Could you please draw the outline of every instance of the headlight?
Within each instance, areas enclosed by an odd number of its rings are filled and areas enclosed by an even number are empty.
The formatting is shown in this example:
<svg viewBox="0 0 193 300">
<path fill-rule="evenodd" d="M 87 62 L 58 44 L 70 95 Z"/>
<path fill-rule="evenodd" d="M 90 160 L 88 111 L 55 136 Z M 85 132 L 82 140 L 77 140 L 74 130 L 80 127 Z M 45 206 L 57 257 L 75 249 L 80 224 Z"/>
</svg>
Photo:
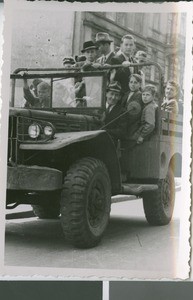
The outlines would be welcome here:
<svg viewBox="0 0 193 300">
<path fill-rule="evenodd" d="M 53 135 L 54 133 L 54 131 L 52 127 L 48 125 L 44 127 L 44 134 L 49 137 Z"/>
<path fill-rule="evenodd" d="M 28 133 L 31 138 L 33 139 L 37 138 L 40 134 L 40 126 L 37 124 L 31 124 L 28 129 Z"/>
</svg>

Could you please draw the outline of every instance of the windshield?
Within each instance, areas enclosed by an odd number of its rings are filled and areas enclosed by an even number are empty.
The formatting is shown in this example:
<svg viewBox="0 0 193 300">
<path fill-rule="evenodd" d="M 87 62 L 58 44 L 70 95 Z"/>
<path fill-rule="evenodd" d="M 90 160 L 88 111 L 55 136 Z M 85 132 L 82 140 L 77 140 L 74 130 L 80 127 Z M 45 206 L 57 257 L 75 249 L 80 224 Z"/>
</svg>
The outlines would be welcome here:
<svg viewBox="0 0 193 300">
<path fill-rule="evenodd" d="M 29 76 L 17 78 L 15 81 L 14 98 L 14 106 L 22 108 L 68 108 L 101 108 L 103 96 L 102 92 L 103 80 L 103 76 L 85 76 L 81 75 L 65 78 L 64 77 L 44 78 L 44 77 L 32 79 L 28 78 Z"/>
</svg>

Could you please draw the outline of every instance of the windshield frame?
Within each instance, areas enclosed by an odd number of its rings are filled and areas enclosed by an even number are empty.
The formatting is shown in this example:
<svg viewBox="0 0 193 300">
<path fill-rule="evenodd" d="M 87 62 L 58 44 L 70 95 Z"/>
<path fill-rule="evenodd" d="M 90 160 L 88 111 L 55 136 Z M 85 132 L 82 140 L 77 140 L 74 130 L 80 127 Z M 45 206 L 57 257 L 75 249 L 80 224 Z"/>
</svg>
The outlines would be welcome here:
<svg viewBox="0 0 193 300">
<path fill-rule="evenodd" d="M 31 79 L 50 79 L 51 81 L 51 107 L 47 108 L 41 108 L 35 107 L 29 109 L 38 110 L 55 111 L 68 112 L 68 111 L 76 113 L 85 113 L 92 114 L 92 112 L 100 112 L 105 110 L 106 96 L 107 75 L 107 71 L 76 71 L 75 73 L 69 72 L 65 70 L 64 72 L 58 72 L 57 69 L 53 69 L 53 70 L 48 72 L 44 69 L 39 69 L 38 71 L 41 72 L 37 74 L 37 69 L 32 70 L 31 69 L 29 73 L 25 73 L 21 74 L 21 72 L 25 69 L 19 69 L 17 74 L 17 70 L 12 74 L 10 75 L 11 83 L 11 90 L 12 88 L 11 96 L 10 107 L 14 107 L 15 101 L 15 94 L 16 80 Z M 61 79 L 76 78 L 81 76 L 82 77 L 101 77 L 102 79 L 101 96 L 102 97 L 100 107 L 87 107 L 83 108 L 79 107 L 52 107 L 53 95 L 53 83 L 54 79 Z M 36 74 L 32 73 L 36 71 Z"/>
</svg>

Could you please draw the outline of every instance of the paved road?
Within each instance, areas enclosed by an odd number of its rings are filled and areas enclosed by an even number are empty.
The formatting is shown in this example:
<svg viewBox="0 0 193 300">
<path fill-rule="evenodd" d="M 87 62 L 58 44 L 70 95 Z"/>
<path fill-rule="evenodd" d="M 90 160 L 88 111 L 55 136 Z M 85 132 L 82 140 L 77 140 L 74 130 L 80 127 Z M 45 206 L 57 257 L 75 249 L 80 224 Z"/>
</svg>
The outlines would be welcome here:
<svg viewBox="0 0 193 300">
<path fill-rule="evenodd" d="M 93 249 L 85 250 L 81 250 L 75 249 L 65 241 L 60 224 L 60 220 L 39 220 L 34 217 L 30 217 L 31 213 L 27 213 L 29 217 L 21 219 L 7 219 L 6 224 L 5 249 L 5 265 L 10 266 L 23 266 L 63 268 L 73 268 L 118 270 L 129 271 L 131 275 L 144 278 L 157 276 L 175 278 L 175 269 L 176 260 L 179 244 L 179 216 L 182 204 L 180 200 L 180 192 L 177 192 L 176 203 L 173 220 L 168 226 L 158 227 L 152 227 L 148 225 L 145 219 L 141 199 L 134 201 L 113 204 L 109 226 L 103 239 L 99 246 Z M 29 210 L 29 206 L 21 206 L 17 211 Z M 16 211 L 9 212 L 8 218 L 18 216 L 9 215 Z"/>
</svg>

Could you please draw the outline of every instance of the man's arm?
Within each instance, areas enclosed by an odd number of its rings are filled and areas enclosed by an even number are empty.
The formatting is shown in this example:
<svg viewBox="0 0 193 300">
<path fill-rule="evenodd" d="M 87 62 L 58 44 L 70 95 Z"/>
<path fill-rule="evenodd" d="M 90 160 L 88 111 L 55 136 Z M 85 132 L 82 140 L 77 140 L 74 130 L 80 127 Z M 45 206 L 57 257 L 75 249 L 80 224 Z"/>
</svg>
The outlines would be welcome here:
<svg viewBox="0 0 193 300">
<path fill-rule="evenodd" d="M 125 114 L 126 110 L 125 109 L 121 109 L 117 120 L 116 119 L 113 128 L 109 128 L 108 130 L 108 124 L 107 127 L 107 132 L 113 136 L 114 137 L 118 139 L 125 138 L 127 129 L 127 119 L 125 118 Z"/>
<path fill-rule="evenodd" d="M 38 102 L 39 104 L 39 99 L 32 94 L 31 92 L 26 78 L 23 79 L 24 84 L 23 89 L 24 97 L 26 100 L 30 105 L 35 106 Z"/>
</svg>

